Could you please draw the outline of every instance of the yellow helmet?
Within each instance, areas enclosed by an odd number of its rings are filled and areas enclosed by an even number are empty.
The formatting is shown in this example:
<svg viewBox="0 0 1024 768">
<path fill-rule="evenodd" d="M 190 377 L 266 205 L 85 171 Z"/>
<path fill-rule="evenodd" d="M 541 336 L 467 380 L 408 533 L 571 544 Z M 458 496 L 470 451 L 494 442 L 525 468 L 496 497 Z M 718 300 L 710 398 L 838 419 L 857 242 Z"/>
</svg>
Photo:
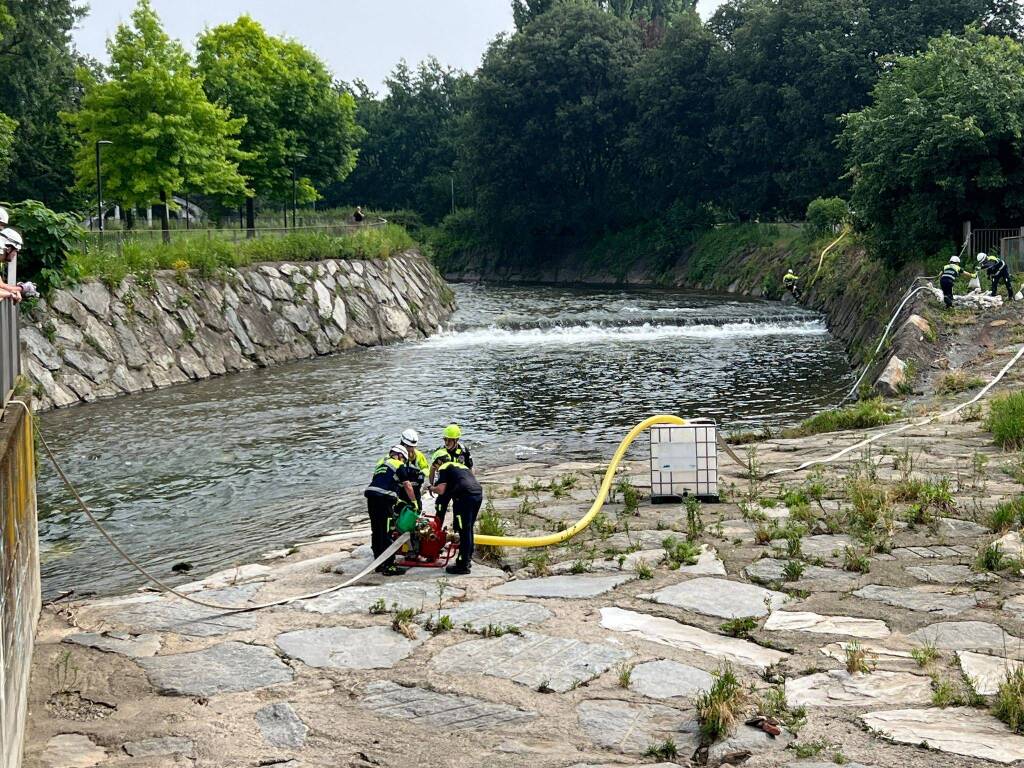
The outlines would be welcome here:
<svg viewBox="0 0 1024 768">
<path fill-rule="evenodd" d="M 443 432 L 443 437 L 447 439 L 453 439 L 458 440 L 461 436 L 461 428 L 456 424 L 451 424 L 445 428 Z"/>
</svg>

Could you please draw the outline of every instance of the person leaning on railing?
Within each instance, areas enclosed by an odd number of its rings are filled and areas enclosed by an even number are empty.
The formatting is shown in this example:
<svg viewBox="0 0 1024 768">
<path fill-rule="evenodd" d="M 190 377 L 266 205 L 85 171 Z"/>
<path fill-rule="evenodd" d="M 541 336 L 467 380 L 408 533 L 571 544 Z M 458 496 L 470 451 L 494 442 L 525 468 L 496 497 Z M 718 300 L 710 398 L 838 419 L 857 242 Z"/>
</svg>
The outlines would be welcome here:
<svg viewBox="0 0 1024 768">
<path fill-rule="evenodd" d="M 10 283 L 11 275 L 11 265 L 15 260 L 23 245 L 23 240 L 20 233 L 8 226 L 9 218 L 7 210 L 0 205 L 0 256 L 4 264 L 8 265 L 6 279 L 0 283 L 0 300 L 11 299 L 16 305 L 24 298 L 30 298 L 38 295 L 34 283 L 26 282 L 14 284 Z"/>
</svg>

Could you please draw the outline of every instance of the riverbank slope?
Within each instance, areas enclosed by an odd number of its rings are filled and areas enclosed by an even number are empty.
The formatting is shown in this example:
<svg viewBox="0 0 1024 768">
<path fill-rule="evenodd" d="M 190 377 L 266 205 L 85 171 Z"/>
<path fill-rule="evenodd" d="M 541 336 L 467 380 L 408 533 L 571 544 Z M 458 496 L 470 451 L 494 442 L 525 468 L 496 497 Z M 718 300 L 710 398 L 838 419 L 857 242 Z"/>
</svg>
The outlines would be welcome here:
<svg viewBox="0 0 1024 768">
<path fill-rule="evenodd" d="M 993 378 L 1024 346 L 1024 326 L 1013 306 L 977 314 L 959 311 L 937 329 L 944 355 L 957 363 L 956 387 L 940 364 L 929 371 L 926 389 L 889 428 L 914 424 L 811 472 L 771 474 L 859 443 L 879 428 L 767 440 L 744 447 L 740 465 L 721 455 L 721 504 L 650 506 L 648 472 L 634 463 L 619 476 L 615 497 L 585 532 L 561 547 L 482 553 L 471 577 L 443 578 L 436 570 L 418 569 L 399 579 L 370 578 L 361 587 L 256 613 L 229 615 L 148 593 L 49 606 L 41 624 L 32 677 L 30 736 L 25 765 L 354 765 L 538 766 L 629 765 L 660 758 L 665 765 L 799 766 L 798 758 L 897 768 L 967 768 L 985 760 L 1004 764 L 1024 759 L 1024 737 L 1013 733 L 987 710 L 1006 670 L 1024 659 L 1024 584 L 1019 577 L 1024 476 L 1022 456 L 997 446 L 984 421 L 992 400 L 924 424 L 920 417 L 945 411 Z M 184 586 L 193 597 L 242 606 L 331 587 L 370 561 L 364 531 L 330 536 Z M 486 527 L 514 534 L 560 529 L 581 517 L 592 501 L 604 465 L 597 461 L 480 468 L 488 502 Z M 728 669 L 747 694 L 725 701 L 735 721 L 719 736 L 708 732 L 701 696 Z M 743 722 L 756 712 L 777 718 L 783 733 L 775 739 Z M 996 393 L 1021 390 L 1024 365 L 1017 364 L 996 387 Z"/>
<path fill-rule="evenodd" d="M 453 295 L 429 260 L 413 249 L 384 259 L 341 259 L 307 263 L 279 263 L 220 269 L 214 277 L 204 277 L 194 270 L 163 270 L 141 277 L 131 276 L 113 285 L 90 279 L 68 290 L 56 290 L 33 311 L 21 331 L 26 376 L 31 380 L 38 409 L 61 407 L 345 350 L 353 347 L 379 345 L 433 334 L 454 309 Z"/>
</svg>

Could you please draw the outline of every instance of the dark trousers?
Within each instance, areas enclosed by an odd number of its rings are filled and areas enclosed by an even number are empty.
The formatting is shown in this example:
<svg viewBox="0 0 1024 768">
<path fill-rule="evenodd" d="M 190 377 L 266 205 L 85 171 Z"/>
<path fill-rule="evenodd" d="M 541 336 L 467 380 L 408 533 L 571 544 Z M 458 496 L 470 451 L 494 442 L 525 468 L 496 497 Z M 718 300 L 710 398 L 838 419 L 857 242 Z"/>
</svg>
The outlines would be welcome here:
<svg viewBox="0 0 1024 768">
<path fill-rule="evenodd" d="M 371 548 L 375 559 L 381 555 L 392 543 L 389 528 L 395 501 L 394 497 L 383 495 L 367 495 L 367 502 L 371 528 Z M 377 567 L 381 569 L 394 563 L 394 555 Z"/>
<path fill-rule="evenodd" d="M 940 285 L 943 295 L 944 303 L 947 308 L 953 308 L 953 294 L 954 278 L 944 276 L 940 278 Z"/>
<path fill-rule="evenodd" d="M 1010 275 L 1008 267 L 1004 267 L 1002 270 L 991 277 L 991 295 L 995 297 L 998 293 L 998 289 L 1001 283 L 1005 285 L 1007 289 L 1008 299 L 1012 301 L 1014 294 Z"/>
<path fill-rule="evenodd" d="M 474 547 L 474 526 L 483 500 L 481 496 L 465 496 L 453 499 L 452 504 L 454 519 L 454 529 L 460 536 L 459 551 L 457 561 L 457 565 L 471 566 Z"/>
</svg>

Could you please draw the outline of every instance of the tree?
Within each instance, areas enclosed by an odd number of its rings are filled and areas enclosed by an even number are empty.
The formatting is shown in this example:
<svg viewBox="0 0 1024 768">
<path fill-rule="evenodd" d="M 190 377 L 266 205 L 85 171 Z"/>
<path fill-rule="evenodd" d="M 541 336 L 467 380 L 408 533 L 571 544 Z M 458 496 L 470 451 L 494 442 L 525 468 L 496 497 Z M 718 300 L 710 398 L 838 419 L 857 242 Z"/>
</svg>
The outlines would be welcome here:
<svg viewBox="0 0 1024 768">
<path fill-rule="evenodd" d="M 933 253 L 957 239 L 963 219 L 982 226 L 1019 222 L 1024 214 L 1024 47 L 1008 38 L 987 37 L 973 30 L 963 38 L 948 34 L 932 41 L 923 54 L 897 59 L 873 90 L 870 106 L 845 116 L 842 144 L 848 155 L 853 186 L 852 205 L 860 227 L 871 232 L 888 259 L 898 264 L 912 254 Z"/>
<path fill-rule="evenodd" d="M 539 17 L 512 38 L 496 40 L 486 54 L 470 97 L 465 126 L 465 166 L 472 171 L 480 219 L 498 243 L 520 245 L 526 249 L 555 241 L 578 242 L 622 223 L 629 208 L 624 184 L 622 136 L 630 121 L 629 78 L 641 52 L 636 27 L 590 6 L 560 5 Z"/>
<path fill-rule="evenodd" d="M 364 204 L 383 209 L 411 208 L 433 223 L 449 212 L 452 179 L 455 172 L 457 147 L 456 122 L 463 109 L 468 76 L 456 70 L 444 67 L 435 58 L 429 58 L 413 70 L 402 61 L 386 80 L 387 95 L 380 100 L 361 83 L 356 85 L 357 118 L 366 135 L 356 168 L 344 184 L 332 191 L 331 197 L 340 202 Z"/>
<path fill-rule="evenodd" d="M 245 119 L 231 119 L 226 109 L 210 103 L 182 45 L 167 36 L 148 0 L 141 0 L 131 15 L 132 26 L 121 24 L 107 47 L 111 58 L 108 81 L 87 80 L 81 110 L 67 117 L 81 135 L 75 166 L 80 185 L 90 188 L 95 184 L 95 142 L 112 141 L 103 156 L 103 179 L 106 195 L 126 206 L 147 206 L 159 201 L 165 240 L 169 238 L 168 204 L 175 190 L 202 192 L 237 199 L 249 192 L 236 164 L 247 158 L 235 137 Z"/>
<path fill-rule="evenodd" d="M 65 209 L 76 207 L 79 197 L 72 192 L 73 183 L 74 137 L 67 124 L 60 119 L 60 112 L 76 110 L 82 92 L 75 71 L 87 63 L 74 51 L 71 41 L 71 30 L 84 14 L 84 8 L 71 0 L 18 0 L 9 4 L 10 22 L 0 46 L 0 103 L 9 116 L 17 122 L 8 181 L 2 186 L 2 194 L 9 199 L 35 198 L 53 207 Z"/>
<path fill-rule="evenodd" d="M 282 203 L 291 199 L 291 173 L 296 171 L 299 202 L 317 200 L 320 190 L 346 177 L 356 162 L 356 143 L 362 134 L 355 121 L 354 97 L 336 84 L 323 62 L 297 42 L 268 35 L 260 24 L 244 14 L 237 21 L 207 30 L 197 40 L 197 65 L 208 97 L 236 117 L 246 118 L 240 132 L 241 147 L 250 155 L 239 164 L 255 196 Z M 247 200 L 248 227 L 254 227 L 254 200 L 251 194 Z"/>
</svg>

